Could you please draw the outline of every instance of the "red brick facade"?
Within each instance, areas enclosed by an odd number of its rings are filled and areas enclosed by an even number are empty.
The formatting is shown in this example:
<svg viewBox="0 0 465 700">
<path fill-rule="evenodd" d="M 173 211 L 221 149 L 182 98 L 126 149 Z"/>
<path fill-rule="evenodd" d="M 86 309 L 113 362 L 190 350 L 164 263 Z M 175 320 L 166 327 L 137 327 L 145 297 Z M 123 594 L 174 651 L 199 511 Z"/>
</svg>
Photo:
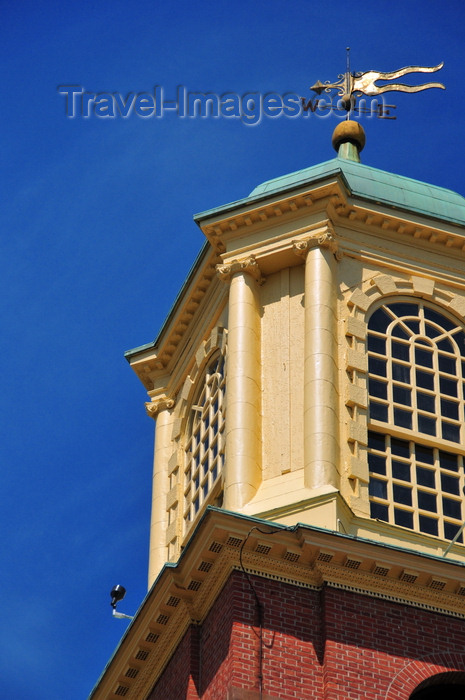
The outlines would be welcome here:
<svg viewBox="0 0 465 700">
<path fill-rule="evenodd" d="M 252 581 L 263 610 L 262 666 L 263 684 L 263 700 L 319 699 L 323 700 L 408 700 L 411 694 L 425 679 L 446 672 L 465 670 L 465 621 L 454 617 L 331 587 L 318 591 L 253 576 Z M 229 579 L 202 625 L 191 626 L 149 696 L 149 700 L 251 700 L 259 698 L 260 642 L 259 616 L 254 595 L 245 576 L 236 571 Z"/>
</svg>

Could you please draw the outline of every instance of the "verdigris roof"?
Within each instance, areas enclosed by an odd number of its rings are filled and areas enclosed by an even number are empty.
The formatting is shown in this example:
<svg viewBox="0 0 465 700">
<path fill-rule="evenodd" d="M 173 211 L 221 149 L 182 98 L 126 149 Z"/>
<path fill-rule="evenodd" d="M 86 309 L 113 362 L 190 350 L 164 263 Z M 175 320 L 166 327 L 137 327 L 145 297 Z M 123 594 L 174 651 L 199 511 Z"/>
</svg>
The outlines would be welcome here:
<svg viewBox="0 0 465 700">
<path fill-rule="evenodd" d="M 198 223 L 212 217 L 221 215 L 233 210 L 290 190 L 302 188 L 332 176 L 341 176 L 351 196 L 397 209 L 406 210 L 432 218 L 448 221 L 460 225 L 465 225 L 465 198 L 459 194 L 447 189 L 432 185 L 406 177 L 394 174 L 347 159 L 338 157 L 323 163 L 286 175 L 270 180 L 258 186 L 244 199 L 198 214 L 194 218 Z"/>
</svg>

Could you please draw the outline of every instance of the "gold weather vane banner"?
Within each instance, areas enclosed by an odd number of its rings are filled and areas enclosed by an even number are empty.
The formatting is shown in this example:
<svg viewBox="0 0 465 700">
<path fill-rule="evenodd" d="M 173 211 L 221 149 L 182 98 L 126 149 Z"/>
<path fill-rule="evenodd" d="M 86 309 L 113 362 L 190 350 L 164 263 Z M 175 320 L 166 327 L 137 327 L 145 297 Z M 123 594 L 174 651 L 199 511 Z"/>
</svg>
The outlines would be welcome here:
<svg viewBox="0 0 465 700">
<path fill-rule="evenodd" d="M 394 91 L 413 93 L 432 88 L 446 89 L 442 83 L 436 82 L 425 83 L 420 85 L 409 85 L 402 83 L 393 83 L 379 86 L 375 83 L 380 80 L 383 81 L 395 80 L 408 74 L 413 73 L 432 73 L 441 69 L 444 64 L 442 62 L 436 66 L 430 67 L 412 66 L 408 66 L 399 70 L 390 72 L 369 71 L 361 73 L 352 73 L 348 71 L 343 75 L 337 76 L 341 79 L 335 83 L 317 81 L 311 88 L 315 93 L 319 94 L 333 90 L 337 90 L 338 94 L 348 98 L 355 94 L 359 95 L 364 94 L 370 96 L 376 96 L 387 92 Z"/>
<path fill-rule="evenodd" d="M 417 86 L 412 86 L 401 83 L 396 83 L 378 86 L 375 84 L 377 80 L 381 80 L 385 81 L 397 79 L 409 73 L 430 73 L 435 72 L 443 67 L 443 61 L 435 67 L 428 67 L 408 66 L 397 71 L 384 73 L 373 71 L 369 71 L 361 74 L 357 74 L 352 79 L 353 83 L 352 88 L 352 92 L 359 92 L 371 96 L 377 95 L 391 91 L 398 91 L 412 93 L 418 92 L 430 88 L 437 88 L 446 89 L 442 83 L 436 82 L 425 83 Z"/>
</svg>

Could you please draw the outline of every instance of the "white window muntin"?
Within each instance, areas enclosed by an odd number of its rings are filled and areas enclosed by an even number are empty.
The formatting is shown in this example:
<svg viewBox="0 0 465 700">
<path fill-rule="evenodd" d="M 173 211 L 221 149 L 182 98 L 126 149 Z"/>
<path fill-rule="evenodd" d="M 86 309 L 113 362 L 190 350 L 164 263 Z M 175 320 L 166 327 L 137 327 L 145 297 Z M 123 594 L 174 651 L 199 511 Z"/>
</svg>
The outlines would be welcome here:
<svg viewBox="0 0 465 700">
<path fill-rule="evenodd" d="M 376 518 L 451 540 L 463 520 L 464 455 L 465 335 L 461 324 L 419 300 L 411 299 L 384 304 L 373 313 L 368 324 L 368 344 L 370 411 L 369 451 L 371 516 Z"/>
</svg>

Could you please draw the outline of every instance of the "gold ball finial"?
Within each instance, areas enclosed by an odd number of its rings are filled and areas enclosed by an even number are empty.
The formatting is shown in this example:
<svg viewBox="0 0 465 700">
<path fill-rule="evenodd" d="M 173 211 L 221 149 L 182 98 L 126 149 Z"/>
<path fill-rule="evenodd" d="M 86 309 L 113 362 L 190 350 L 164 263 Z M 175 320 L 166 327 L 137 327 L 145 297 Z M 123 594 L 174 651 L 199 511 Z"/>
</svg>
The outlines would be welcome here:
<svg viewBox="0 0 465 700">
<path fill-rule="evenodd" d="M 347 121 L 340 122 L 335 129 L 332 136 L 332 144 L 335 150 L 338 151 L 340 146 L 345 143 L 349 143 L 354 144 L 360 153 L 364 148 L 366 139 L 364 130 L 360 123 L 352 120 L 345 120 Z"/>
</svg>

